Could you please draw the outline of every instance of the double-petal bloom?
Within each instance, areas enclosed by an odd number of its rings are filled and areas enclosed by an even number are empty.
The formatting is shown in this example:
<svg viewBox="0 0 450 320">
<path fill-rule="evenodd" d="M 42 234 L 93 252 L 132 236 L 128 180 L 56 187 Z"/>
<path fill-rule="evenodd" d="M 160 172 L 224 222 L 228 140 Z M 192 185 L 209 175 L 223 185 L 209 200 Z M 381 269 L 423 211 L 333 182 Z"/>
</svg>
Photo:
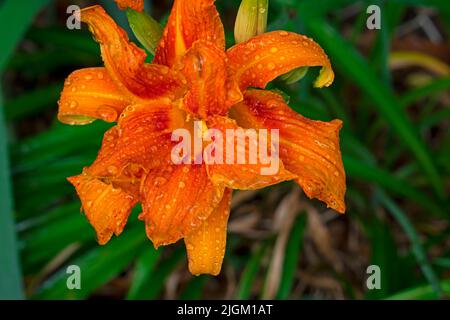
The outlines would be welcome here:
<svg viewBox="0 0 450 320">
<path fill-rule="evenodd" d="M 80 69 L 74 72 L 67 78 L 59 103 L 59 120 L 67 124 L 78 125 L 87 124 L 99 119 L 118 123 L 106 132 L 97 159 L 79 175 L 69 178 L 80 198 L 86 216 L 95 229 L 100 244 L 106 244 L 113 234 L 120 235 L 132 209 L 140 202 L 143 208 L 139 218 L 145 222 L 146 233 L 156 247 L 184 239 L 189 259 L 189 269 L 194 274 L 207 273 L 217 275 L 220 271 L 224 255 L 232 189 L 257 189 L 291 179 L 300 185 L 308 197 L 323 200 L 329 207 L 344 213 L 345 175 L 342 163 L 339 142 L 340 121 L 322 122 L 307 119 L 290 109 L 279 94 L 263 90 L 271 80 L 296 68 L 307 66 L 322 66 L 321 72 L 315 84 L 319 87 L 331 85 L 334 76 L 329 60 L 318 44 L 304 36 L 284 31 L 275 31 L 260 35 L 226 50 L 223 26 L 213 0 L 176 0 L 152 64 L 145 63 L 146 52 L 130 42 L 125 33 L 99 5 L 81 10 L 81 18 L 89 27 L 100 46 L 105 67 Z M 171 151 L 176 143 L 171 138 L 173 130 L 181 128 L 194 132 L 194 121 L 201 121 L 204 127 L 220 130 L 246 128 L 279 130 L 280 167 L 276 175 L 262 175 L 260 169 L 267 164 L 222 164 L 202 162 L 197 164 L 176 164 L 171 161 Z"/>
</svg>

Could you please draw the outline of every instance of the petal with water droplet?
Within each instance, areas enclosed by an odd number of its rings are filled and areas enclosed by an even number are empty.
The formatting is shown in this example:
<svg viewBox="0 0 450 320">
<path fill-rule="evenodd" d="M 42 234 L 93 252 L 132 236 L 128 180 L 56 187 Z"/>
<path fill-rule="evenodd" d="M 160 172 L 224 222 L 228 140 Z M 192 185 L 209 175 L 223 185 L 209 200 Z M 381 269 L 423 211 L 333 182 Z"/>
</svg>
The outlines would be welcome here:
<svg viewBox="0 0 450 320">
<path fill-rule="evenodd" d="M 187 251 L 190 272 L 195 275 L 204 274 L 218 275 L 220 272 L 225 251 L 226 246 L 227 226 L 230 210 L 230 204 L 232 189 L 226 189 L 220 203 L 211 215 L 203 222 L 201 226 L 192 232 L 184 239 Z"/>
<path fill-rule="evenodd" d="M 108 74 L 105 68 L 87 68 L 75 71 L 66 79 L 59 103 L 58 119 L 62 122 L 68 124 L 82 125 L 90 123 L 97 119 L 103 120 L 107 122 L 114 122 L 125 107 L 131 102 L 122 94 Z"/>
<path fill-rule="evenodd" d="M 330 207 L 341 213 L 345 212 L 345 204 L 344 199 L 346 188 L 346 181 L 339 143 L 339 132 L 343 123 L 339 120 L 327 122 L 309 120 L 292 110 L 285 103 L 282 97 L 274 92 L 258 90 L 249 90 L 244 93 L 245 98 L 243 102 L 233 107 L 229 114 L 244 128 L 274 128 L 279 129 L 280 141 L 280 157 L 287 169 L 299 177 L 295 180 L 302 188 L 308 197 L 322 200 Z"/>
<path fill-rule="evenodd" d="M 172 10 L 157 51 L 154 62 L 157 63 L 172 66 L 176 61 L 180 57 L 198 40 L 208 41 L 221 50 L 225 50 L 225 39 L 223 26 L 213 0 L 175 0 Z"/>
<path fill-rule="evenodd" d="M 237 125 L 235 120 L 225 117 L 216 116 L 210 118 L 207 124 L 209 128 L 219 130 L 222 134 L 222 141 L 215 142 L 221 144 L 223 154 L 222 159 L 216 160 L 216 156 L 209 153 L 205 152 L 204 157 L 207 167 L 208 174 L 212 182 L 217 185 L 222 185 L 232 189 L 248 190 L 259 189 L 285 181 L 294 179 L 295 175 L 286 170 L 282 162 L 279 158 L 276 137 L 271 135 L 271 132 L 266 131 L 262 132 L 250 128 L 247 130 Z"/>
<path fill-rule="evenodd" d="M 161 65 L 144 63 L 147 55 L 144 50 L 129 41 L 128 37 L 125 31 L 119 27 L 101 6 L 94 6 L 81 10 L 81 20 L 89 25 L 90 29 L 94 36 L 100 44 L 101 52 L 103 60 L 111 78 L 115 81 L 118 88 L 120 90 L 131 99 L 154 99 L 166 96 L 173 96 L 174 99 L 184 94 L 184 87 L 182 83 L 182 78 L 176 73 Z"/>
<path fill-rule="evenodd" d="M 297 34 L 284 31 L 273 31 L 255 37 L 246 42 L 241 43 L 231 48 L 226 52 L 229 59 L 229 67 L 235 71 L 237 80 L 242 90 L 251 87 L 265 88 L 268 83 L 277 77 L 282 75 L 296 68 L 310 66 L 322 66 L 320 74 L 315 83 L 316 87 L 330 86 L 334 79 L 334 74 L 329 59 L 321 47 L 311 39 Z M 256 74 L 256 77 L 251 75 Z"/>
<path fill-rule="evenodd" d="M 145 222 L 147 234 L 152 241 L 155 247 L 162 245 L 167 245 L 177 241 L 197 228 L 207 219 L 217 206 L 223 195 L 224 187 L 216 187 L 210 182 L 204 165 L 195 165 L 183 164 L 181 165 L 172 165 L 170 170 L 166 167 L 156 168 L 149 172 L 143 184 L 142 193 L 142 204 L 143 212 L 139 218 Z"/>
<path fill-rule="evenodd" d="M 117 236 L 121 233 L 127 221 L 127 219 L 132 209 L 138 203 L 138 198 L 123 190 L 115 187 L 111 184 L 109 184 L 85 174 L 79 175 L 68 178 L 69 182 L 75 187 L 82 203 L 82 207 L 87 218 L 96 231 L 99 244 L 104 245 L 109 241 L 113 234 Z"/>
<path fill-rule="evenodd" d="M 225 53 L 214 46 L 208 45 L 206 42 L 200 41 L 195 43 L 191 49 L 189 49 L 180 62 L 181 70 L 188 82 L 189 91 L 184 98 L 183 103 L 183 108 L 187 111 L 200 118 L 204 119 L 212 115 L 225 115 L 231 106 L 242 100 L 242 94 L 237 84 L 228 72 L 225 60 Z"/>
</svg>

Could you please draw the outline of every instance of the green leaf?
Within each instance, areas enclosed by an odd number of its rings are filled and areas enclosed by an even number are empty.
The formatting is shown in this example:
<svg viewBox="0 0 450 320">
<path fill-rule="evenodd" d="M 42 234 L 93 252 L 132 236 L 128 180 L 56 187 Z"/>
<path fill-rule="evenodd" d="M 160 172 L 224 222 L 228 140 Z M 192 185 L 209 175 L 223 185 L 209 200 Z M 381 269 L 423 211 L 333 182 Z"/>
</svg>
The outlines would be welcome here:
<svg viewBox="0 0 450 320">
<path fill-rule="evenodd" d="M 401 106 L 405 108 L 409 106 L 413 103 L 427 96 L 446 90 L 450 89 L 450 76 L 445 78 L 440 78 L 422 87 L 417 88 L 410 90 L 406 93 L 400 98 L 400 102 Z"/>
<path fill-rule="evenodd" d="M 296 220 L 290 234 L 286 250 L 284 264 L 278 292 L 277 299 L 281 299 L 283 300 L 288 298 L 292 288 L 295 277 L 295 273 L 297 269 L 299 257 L 302 249 L 303 243 L 303 238 L 307 223 L 307 217 L 306 213 L 302 213 Z"/>
<path fill-rule="evenodd" d="M 429 261 L 426 253 L 421 242 L 416 230 L 404 212 L 382 191 L 378 190 L 377 196 L 397 221 L 411 242 L 412 250 L 415 257 L 425 277 L 430 284 L 433 290 L 436 295 L 436 297 L 440 297 L 442 294 L 442 290 L 439 283 L 438 279 Z"/>
<path fill-rule="evenodd" d="M 431 285 L 425 285 L 417 287 L 411 288 L 401 292 L 395 294 L 385 299 L 392 300 L 421 300 L 430 299 L 428 300 L 436 299 L 436 293 Z M 446 295 L 450 295 L 450 279 L 444 279 L 446 280 L 441 280 L 439 284 L 443 291 Z"/>
<path fill-rule="evenodd" d="M 348 43 L 347 43 L 337 31 L 329 26 L 324 19 L 311 13 L 311 4 L 316 4 L 310 1 L 306 2 L 300 2 L 297 6 L 301 21 L 305 23 L 315 38 L 325 49 L 328 55 L 330 55 L 335 67 L 343 71 L 344 75 L 354 81 L 361 89 L 365 94 L 373 100 L 373 105 L 385 120 L 396 132 L 401 142 L 405 144 L 415 156 L 428 178 L 436 193 L 442 198 L 444 197 L 443 184 L 440 176 L 427 148 L 404 111 L 399 107 L 399 102 L 390 88 L 380 81 L 369 66 L 366 60 Z M 322 22 L 317 23 L 318 19 Z"/>
<path fill-rule="evenodd" d="M 198 276 L 194 276 L 180 295 L 179 298 L 181 300 L 198 300 L 202 298 L 203 290 L 206 282 L 208 278 L 209 277 L 205 275 L 202 275 Z"/>
<path fill-rule="evenodd" d="M 8 121 L 18 120 L 26 116 L 32 115 L 48 107 L 54 107 L 56 111 L 57 101 L 60 95 L 63 85 L 61 84 L 54 84 L 42 88 L 36 89 L 32 91 L 27 92 L 14 99 L 5 102 L 5 116 Z"/>
<path fill-rule="evenodd" d="M 242 274 L 238 287 L 236 291 L 236 299 L 241 300 L 245 300 L 250 298 L 252 287 L 256 279 L 258 271 L 261 266 L 261 262 L 266 253 L 267 253 L 268 245 L 267 243 L 257 247 L 253 252 L 249 261 L 246 265 Z"/>
<path fill-rule="evenodd" d="M 351 157 L 343 156 L 343 159 L 347 175 L 352 178 L 362 179 L 362 181 L 376 183 L 381 187 L 394 193 L 405 197 L 421 205 L 435 214 L 444 217 L 448 217 L 448 212 L 435 202 L 436 201 L 428 197 L 421 191 L 415 188 L 405 181 L 394 176 L 391 173 L 373 165 L 368 164 Z"/>
<path fill-rule="evenodd" d="M 145 247 L 150 245 L 141 228 L 137 227 L 126 228 L 121 236 L 110 240 L 108 244 L 104 246 L 98 246 L 87 253 L 69 263 L 58 272 L 45 282 L 33 299 L 83 299 L 89 297 L 90 294 L 122 272 L 142 251 Z M 76 265 L 80 267 L 81 273 L 81 290 L 69 290 L 66 283 L 68 276 L 65 269 L 69 265 Z"/>
<path fill-rule="evenodd" d="M 2 49 L 0 53 L 0 74 L 2 73 L 7 63 L 24 34 L 32 23 L 34 18 L 39 11 L 49 3 L 49 0 L 31 0 L 24 2 L 19 2 L 16 0 L 5 0 L 0 7 L 0 30 L 5 30 L 2 34 Z"/>
<path fill-rule="evenodd" d="M 129 290 L 127 295 L 127 299 L 138 299 L 145 294 L 146 289 L 147 289 L 149 284 L 149 280 L 152 276 L 156 265 L 159 260 L 163 250 L 163 248 L 156 250 L 153 246 L 149 246 L 141 255 L 137 260 L 136 264 L 134 269 L 132 282 Z"/>
<path fill-rule="evenodd" d="M 143 276 L 139 284 L 133 293 L 134 294 L 127 297 L 130 299 L 156 299 L 160 294 L 163 288 L 167 278 L 179 265 L 182 260 L 185 256 L 184 248 L 178 247 L 176 250 L 172 251 L 170 256 L 164 260 L 160 261 L 156 267 L 155 272 L 147 272 L 147 274 Z"/>
<path fill-rule="evenodd" d="M 21 270 L 18 257 L 17 250 L 15 224 L 13 216 L 13 205 L 11 187 L 9 164 L 9 156 L 6 139 L 7 133 L 3 116 L 3 107 L 0 111 L 0 200 L 2 209 L 0 215 L 0 244 L 1 248 L 0 261 L 0 299 L 23 299 Z M 2 92 L 0 88 L 0 106 L 3 106 Z"/>
<path fill-rule="evenodd" d="M 144 11 L 140 12 L 128 8 L 126 12 L 129 24 L 134 34 L 141 44 L 153 55 L 155 55 L 159 42 L 162 36 L 163 31 L 163 27 L 152 17 Z"/>
</svg>

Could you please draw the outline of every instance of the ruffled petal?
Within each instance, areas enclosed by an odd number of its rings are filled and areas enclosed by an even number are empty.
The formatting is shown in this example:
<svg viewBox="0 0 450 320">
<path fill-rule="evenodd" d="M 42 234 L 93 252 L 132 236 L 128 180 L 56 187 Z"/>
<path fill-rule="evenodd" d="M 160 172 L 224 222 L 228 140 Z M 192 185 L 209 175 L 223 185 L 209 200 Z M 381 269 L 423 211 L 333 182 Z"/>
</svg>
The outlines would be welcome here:
<svg viewBox="0 0 450 320">
<path fill-rule="evenodd" d="M 121 112 L 131 101 L 122 94 L 109 76 L 105 68 L 87 68 L 75 71 L 66 79 L 59 103 L 58 119 L 64 123 L 74 125 L 81 125 L 88 124 L 98 119 L 108 122 L 112 122 L 116 121 Z"/>
<path fill-rule="evenodd" d="M 227 226 L 230 210 L 230 206 L 232 191 L 231 189 L 226 189 L 221 201 L 215 210 L 203 224 L 184 238 L 189 262 L 189 269 L 192 274 L 196 275 L 205 274 L 218 275 L 220 272 L 225 252 L 226 244 Z"/>
<path fill-rule="evenodd" d="M 176 142 L 171 142 L 171 138 L 173 130 L 183 127 L 184 121 L 182 111 L 174 107 L 170 101 L 166 100 L 157 100 L 139 105 L 132 105 L 128 107 L 122 112 L 115 130 L 111 129 L 105 137 L 102 149 L 93 165 L 87 169 L 91 175 L 99 176 L 103 177 L 108 176 L 113 176 L 109 179 L 123 180 L 123 175 L 132 177 L 140 177 L 145 173 L 155 167 L 171 164 L 171 151 Z"/>
<path fill-rule="evenodd" d="M 131 194 L 121 189 L 85 174 L 79 175 L 68 178 L 69 182 L 74 185 L 81 201 L 83 210 L 87 218 L 97 233 L 97 241 L 102 245 L 106 244 L 114 234 L 117 236 L 121 233 L 127 221 L 127 219 L 132 209 L 138 203 L 138 198 Z"/>
<path fill-rule="evenodd" d="M 115 1 L 120 9 L 123 10 L 127 9 L 128 7 L 134 10 L 141 12 L 144 8 L 144 0 L 115 0 Z"/>
<path fill-rule="evenodd" d="M 120 90 L 133 99 L 156 99 L 164 96 L 168 96 L 174 99 L 182 96 L 184 92 L 183 81 L 178 74 L 170 70 L 168 67 L 155 64 L 145 64 L 146 55 L 145 51 L 129 41 L 128 37 L 125 31 L 119 27 L 109 15 L 104 10 L 101 6 L 92 6 L 81 11 L 81 20 L 89 25 L 89 27 L 94 36 L 100 44 L 102 56 L 106 68 Z"/>
<path fill-rule="evenodd" d="M 224 188 L 214 186 L 208 178 L 204 165 L 173 165 L 155 169 L 149 172 L 142 186 L 142 204 L 143 212 L 139 218 L 145 222 L 147 235 L 152 241 L 155 247 L 162 245 L 167 245 L 175 242 L 182 238 L 197 228 L 207 219 L 217 206 L 223 196 Z"/>
<path fill-rule="evenodd" d="M 236 119 L 241 126 L 253 128 L 276 128 L 280 130 L 280 156 L 287 169 L 298 176 L 296 180 L 308 197 L 322 200 L 330 207 L 341 213 L 345 212 L 345 204 L 344 199 L 346 188 L 346 178 L 341 156 L 339 141 L 339 132 L 343 123 L 339 120 L 327 122 L 309 120 L 290 109 L 284 102 L 283 98 L 277 94 L 268 91 L 250 90 L 244 94 L 244 101 L 232 108 L 230 115 Z"/>
<path fill-rule="evenodd" d="M 198 117 L 202 118 L 206 118 L 212 115 L 225 115 L 231 106 L 242 100 L 242 94 L 233 78 L 229 77 L 225 62 L 226 56 L 223 50 L 219 50 L 217 47 L 209 45 L 203 41 L 197 41 L 187 52 L 183 57 L 180 63 L 181 70 L 188 82 L 189 90 L 183 101 L 183 108 Z"/>
<path fill-rule="evenodd" d="M 329 59 L 321 47 L 311 39 L 301 35 L 284 31 L 274 31 L 257 36 L 247 41 L 234 46 L 227 51 L 230 67 L 235 73 L 241 89 L 243 90 L 249 87 L 265 88 L 266 84 L 279 76 L 288 72 L 293 69 L 306 66 L 322 66 L 321 72 L 315 84 L 316 87 L 330 86 L 334 79 L 334 74 Z"/>
<path fill-rule="evenodd" d="M 241 189 L 241 190 L 262 188 L 288 180 L 295 178 L 295 176 L 286 170 L 279 158 L 276 137 L 269 132 L 263 133 L 259 131 L 251 129 L 247 130 L 238 126 L 235 121 L 229 118 L 217 116 L 209 119 L 207 123 L 208 127 L 211 131 L 211 143 L 205 147 L 204 156 L 204 160 L 207 165 L 208 174 L 212 182 L 217 185 L 221 185 L 233 189 Z"/>
<path fill-rule="evenodd" d="M 175 0 L 167 25 L 165 29 L 156 54 L 154 62 L 157 63 L 172 66 L 178 58 L 182 56 L 192 45 L 196 40 L 203 40 L 211 43 L 221 50 L 225 50 L 225 39 L 223 26 L 218 13 L 214 4 L 215 0 Z"/>
</svg>

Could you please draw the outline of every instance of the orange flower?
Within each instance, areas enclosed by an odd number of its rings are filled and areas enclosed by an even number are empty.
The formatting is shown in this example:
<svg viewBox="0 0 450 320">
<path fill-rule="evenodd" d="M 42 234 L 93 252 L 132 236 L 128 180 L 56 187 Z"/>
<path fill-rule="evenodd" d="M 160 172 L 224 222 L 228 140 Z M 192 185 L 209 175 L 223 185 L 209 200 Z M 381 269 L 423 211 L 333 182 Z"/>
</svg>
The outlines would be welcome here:
<svg viewBox="0 0 450 320">
<path fill-rule="evenodd" d="M 127 9 L 128 7 L 134 10 L 141 12 L 144 8 L 144 1 L 142 0 L 114 0 L 117 4 L 120 9 L 123 10 Z"/>
<path fill-rule="evenodd" d="M 337 211 L 344 212 L 345 175 L 341 159 L 339 140 L 341 121 L 335 120 L 329 123 L 309 120 L 291 110 L 279 95 L 272 92 L 248 88 L 264 88 L 268 82 L 293 69 L 304 66 L 323 66 L 316 86 L 329 86 L 334 77 L 329 60 L 319 45 L 307 37 L 284 31 L 277 31 L 260 35 L 226 50 L 223 26 L 212 0 L 176 0 L 152 65 L 145 63 L 146 53 L 129 41 L 127 36 L 99 5 L 82 10 L 81 18 L 90 28 L 100 45 L 105 67 L 81 69 L 74 72 L 67 78 L 59 103 L 59 121 L 70 124 L 87 124 L 97 119 L 118 123 L 105 133 L 101 149 L 96 160 L 79 175 L 67 179 L 74 185 L 81 200 L 84 212 L 96 231 L 100 245 L 107 243 L 113 234 L 120 235 L 132 208 L 141 201 L 143 213 L 138 217 L 145 222 L 147 235 L 156 247 L 184 239 L 188 254 L 190 271 L 194 274 L 207 273 L 217 275 L 220 271 L 225 249 L 227 224 L 232 189 L 254 189 L 293 179 L 299 184 L 310 198 L 318 198 Z M 198 164 L 174 164 L 171 160 L 171 151 L 176 144 L 171 139 L 172 132 L 180 127 L 194 132 L 193 120 L 199 120 L 205 128 L 225 129 L 252 128 L 280 129 L 280 169 L 276 175 L 262 175 L 260 169 L 266 164 L 215 164 L 202 162 Z M 246 155 L 250 146 L 245 145 Z"/>
</svg>

